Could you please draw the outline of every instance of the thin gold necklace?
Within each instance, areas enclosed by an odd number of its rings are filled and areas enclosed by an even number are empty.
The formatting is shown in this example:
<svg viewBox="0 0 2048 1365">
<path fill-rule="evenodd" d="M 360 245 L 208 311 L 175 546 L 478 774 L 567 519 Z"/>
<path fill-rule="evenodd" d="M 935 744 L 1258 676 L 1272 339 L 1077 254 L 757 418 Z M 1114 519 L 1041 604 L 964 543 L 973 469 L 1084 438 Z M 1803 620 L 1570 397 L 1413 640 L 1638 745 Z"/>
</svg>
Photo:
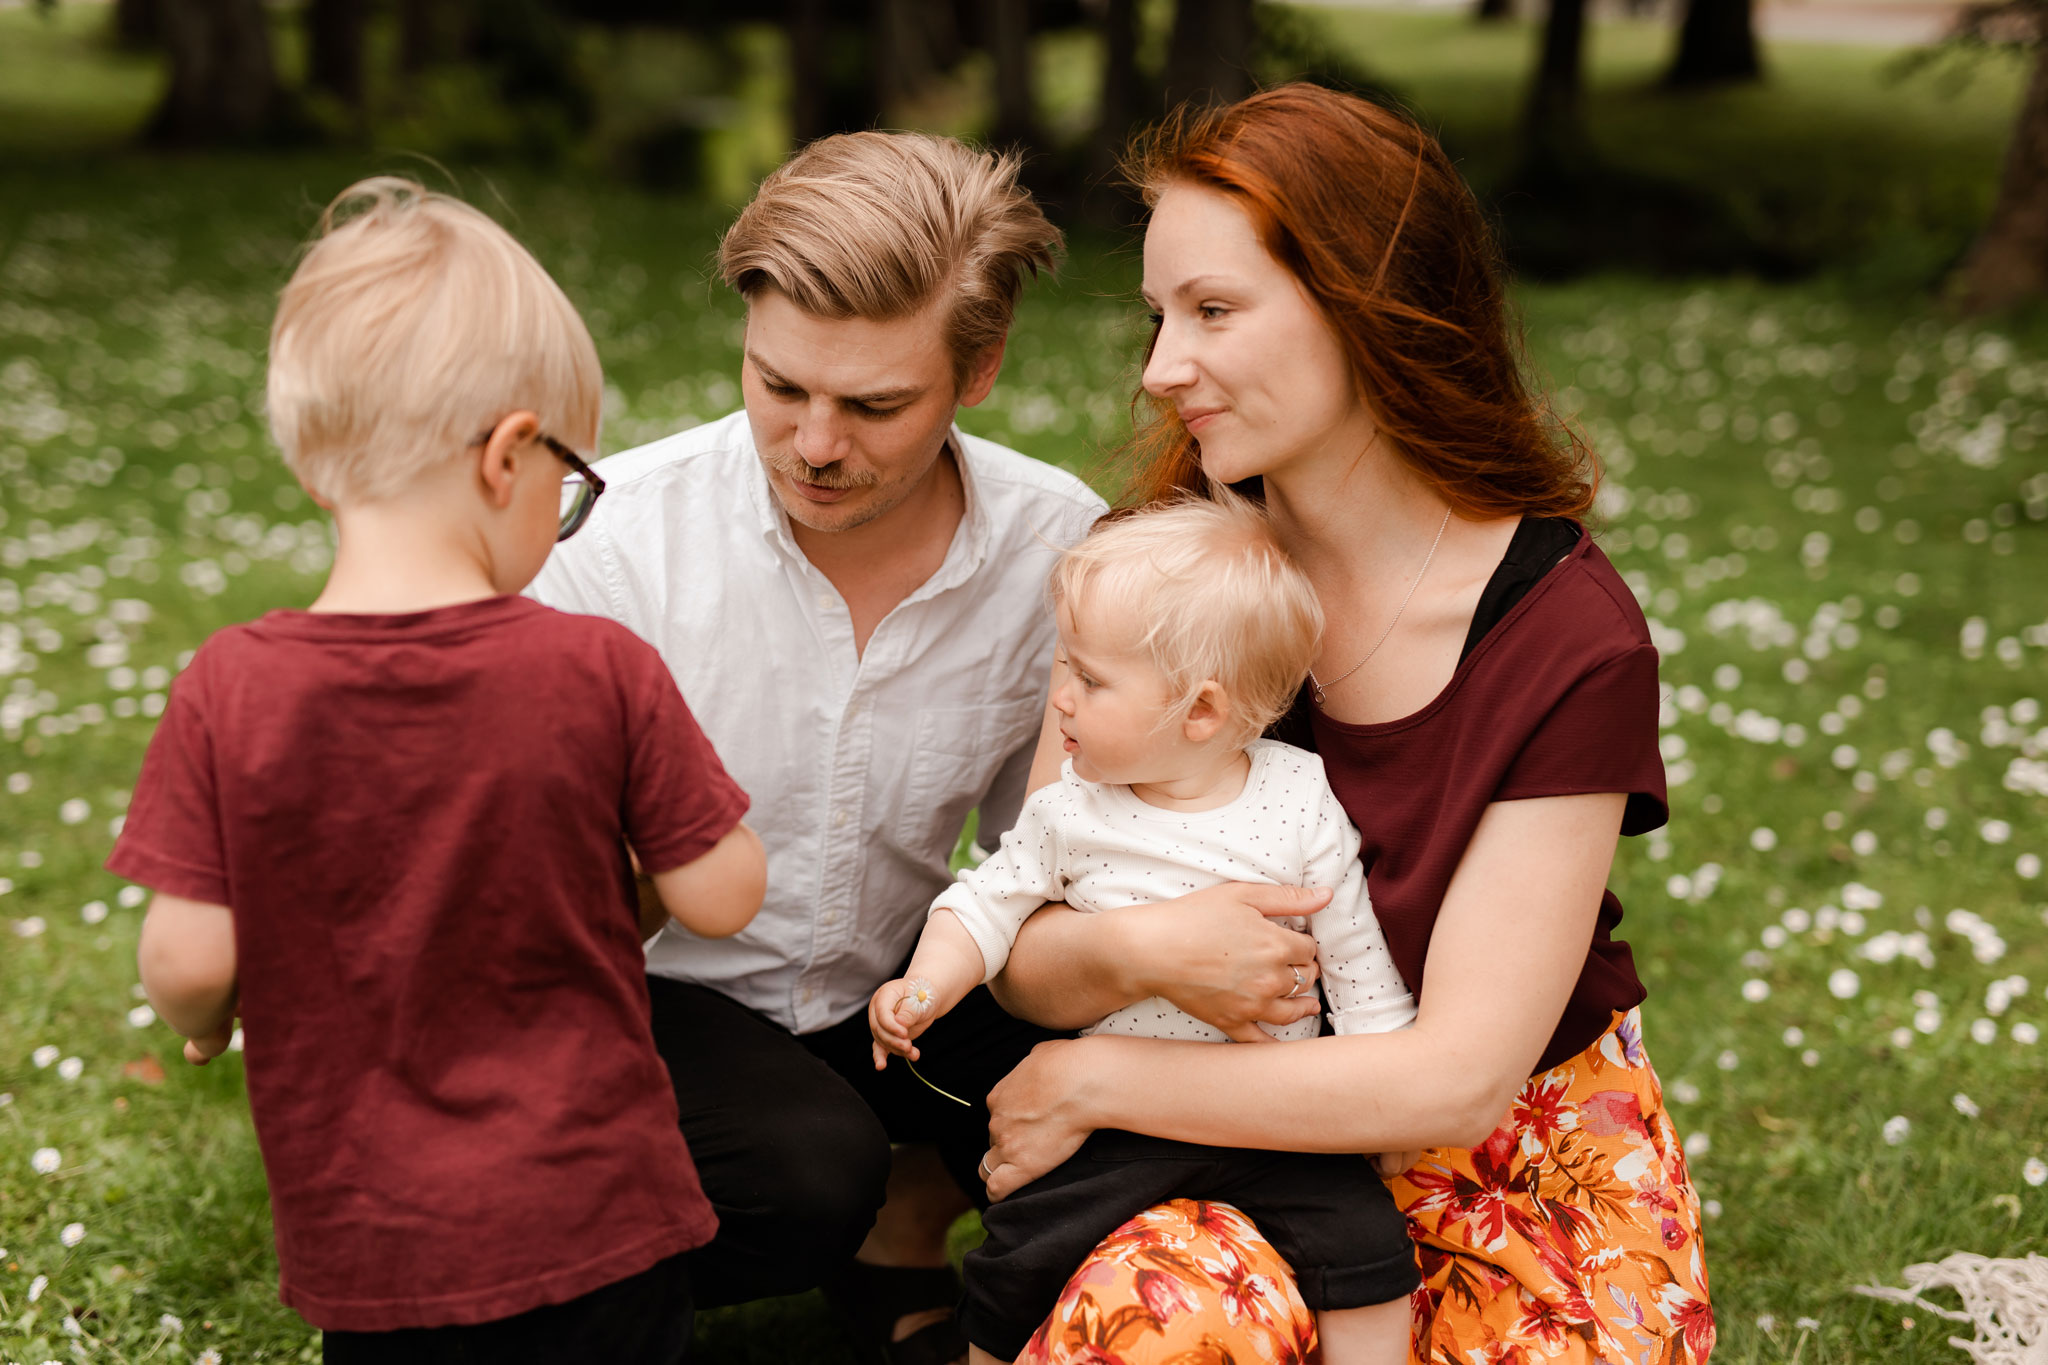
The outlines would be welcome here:
<svg viewBox="0 0 2048 1365">
<path fill-rule="evenodd" d="M 1309 676 L 1315 702 L 1319 707 L 1324 703 L 1328 690 L 1340 684 L 1369 663 L 1389 638 L 1428 570 L 1450 519 L 1451 509 L 1447 507 L 1444 519 L 1420 570 L 1386 629 L 1372 648 L 1358 663 L 1327 683 L 1319 682 L 1311 668 Z"/>
</svg>

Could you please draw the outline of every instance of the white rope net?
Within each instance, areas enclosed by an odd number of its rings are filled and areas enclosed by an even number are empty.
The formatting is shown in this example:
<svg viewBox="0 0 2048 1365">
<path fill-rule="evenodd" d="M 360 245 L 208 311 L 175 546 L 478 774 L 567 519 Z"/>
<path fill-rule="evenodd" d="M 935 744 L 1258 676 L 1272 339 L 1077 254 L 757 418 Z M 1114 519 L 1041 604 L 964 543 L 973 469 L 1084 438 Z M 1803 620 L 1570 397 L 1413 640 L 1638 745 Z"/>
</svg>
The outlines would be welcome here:
<svg viewBox="0 0 2048 1365">
<path fill-rule="evenodd" d="M 1997 1259 L 1971 1253 L 1955 1253 L 1938 1262 L 1908 1265 L 1903 1272 L 1905 1287 L 1855 1286 L 1857 1293 L 1915 1307 L 1951 1321 L 1970 1323 L 1976 1331 L 1973 1341 L 1951 1336 L 1950 1343 L 1971 1356 L 1978 1365 L 2048 1365 L 2048 1257 L 2033 1253 L 2022 1259 Z M 1923 1295 L 1932 1289 L 1952 1289 L 1962 1301 L 1962 1312 L 1930 1302 Z"/>
</svg>

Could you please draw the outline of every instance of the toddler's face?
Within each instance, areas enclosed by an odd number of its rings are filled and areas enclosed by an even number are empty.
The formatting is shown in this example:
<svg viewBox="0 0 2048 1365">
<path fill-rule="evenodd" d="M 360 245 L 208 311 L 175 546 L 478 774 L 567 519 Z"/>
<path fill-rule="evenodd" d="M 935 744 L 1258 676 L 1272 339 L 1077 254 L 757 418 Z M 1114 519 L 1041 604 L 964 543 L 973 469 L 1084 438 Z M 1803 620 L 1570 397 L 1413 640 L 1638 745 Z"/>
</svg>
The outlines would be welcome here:
<svg viewBox="0 0 2048 1365">
<path fill-rule="evenodd" d="M 1085 623 L 1077 619 L 1069 604 L 1063 602 L 1058 612 L 1059 658 L 1064 673 L 1052 693 L 1066 752 L 1072 757 L 1076 774 L 1085 780 L 1122 785 L 1165 782 L 1179 777 L 1202 756 L 1203 748 L 1187 740 L 1173 708 L 1175 699 L 1162 675 L 1143 652 L 1130 648 L 1138 633 L 1113 609 L 1084 610 Z"/>
</svg>

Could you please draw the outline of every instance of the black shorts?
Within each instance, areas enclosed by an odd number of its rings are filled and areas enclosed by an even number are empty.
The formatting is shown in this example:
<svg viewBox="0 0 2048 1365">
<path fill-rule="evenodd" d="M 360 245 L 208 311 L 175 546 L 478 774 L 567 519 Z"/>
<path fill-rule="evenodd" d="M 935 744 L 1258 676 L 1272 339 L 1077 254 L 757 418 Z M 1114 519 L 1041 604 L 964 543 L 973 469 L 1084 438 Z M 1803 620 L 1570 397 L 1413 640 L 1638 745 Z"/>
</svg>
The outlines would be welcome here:
<svg viewBox="0 0 2048 1365">
<path fill-rule="evenodd" d="M 1309 1154 L 1204 1146 L 1105 1129 L 1092 1135 L 1069 1161 L 985 1211 L 986 1242 L 965 1259 L 966 1295 L 959 1318 L 970 1341 L 1001 1359 L 1014 1359 L 1052 1310 L 1068 1279 L 1102 1240 L 1144 1209 L 1176 1197 L 1228 1202 L 1249 1217 L 1294 1270 L 1304 1303 L 1314 1311 L 1354 1308 L 1401 1299 L 1421 1282 L 1406 1222 L 1368 1156 Z"/>
</svg>

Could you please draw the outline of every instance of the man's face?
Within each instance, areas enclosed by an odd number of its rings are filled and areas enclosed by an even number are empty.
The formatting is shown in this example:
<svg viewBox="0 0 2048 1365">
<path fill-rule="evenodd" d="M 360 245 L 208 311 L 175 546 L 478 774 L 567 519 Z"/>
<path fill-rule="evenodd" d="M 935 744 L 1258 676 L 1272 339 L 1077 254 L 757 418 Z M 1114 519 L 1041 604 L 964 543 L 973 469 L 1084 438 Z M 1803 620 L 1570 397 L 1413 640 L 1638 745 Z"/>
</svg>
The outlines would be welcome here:
<svg viewBox="0 0 2048 1365">
<path fill-rule="evenodd" d="M 975 365 L 964 389 L 957 389 L 938 310 L 887 321 L 821 318 L 804 311 L 772 286 L 752 297 L 746 327 L 741 387 L 752 432 L 772 488 L 790 519 L 821 533 L 849 530 L 876 520 L 928 485 L 958 406 L 978 404 L 991 387 L 1002 356 L 999 346 Z"/>
</svg>

